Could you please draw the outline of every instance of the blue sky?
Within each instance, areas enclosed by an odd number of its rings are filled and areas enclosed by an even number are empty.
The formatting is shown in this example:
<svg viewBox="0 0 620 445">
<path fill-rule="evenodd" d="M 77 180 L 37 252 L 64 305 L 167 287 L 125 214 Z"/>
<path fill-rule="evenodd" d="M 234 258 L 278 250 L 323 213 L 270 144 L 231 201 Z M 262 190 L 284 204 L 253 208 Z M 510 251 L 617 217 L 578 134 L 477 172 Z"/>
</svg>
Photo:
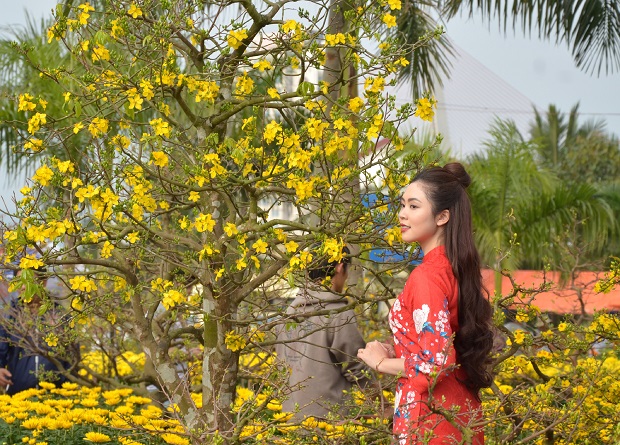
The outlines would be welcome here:
<svg viewBox="0 0 620 445">
<path fill-rule="evenodd" d="M 605 119 L 608 130 L 620 136 L 620 74 L 598 77 L 587 74 L 576 68 L 566 46 L 557 46 L 552 43 L 540 41 L 537 37 L 527 38 L 509 31 L 507 37 L 499 32 L 497 23 L 486 25 L 480 20 L 457 17 L 446 24 L 446 32 L 456 44 L 528 98 L 542 110 L 546 109 L 549 104 L 555 104 L 561 111 L 568 112 L 572 106 L 579 102 L 582 119 Z M 26 8 L 36 20 L 49 14 L 56 4 L 56 0 L 0 0 L 1 15 L 0 26 L 24 23 Z M 6 180 L 0 180 L 0 196 L 6 199 L 22 184 L 12 186 L 6 184 Z"/>
</svg>

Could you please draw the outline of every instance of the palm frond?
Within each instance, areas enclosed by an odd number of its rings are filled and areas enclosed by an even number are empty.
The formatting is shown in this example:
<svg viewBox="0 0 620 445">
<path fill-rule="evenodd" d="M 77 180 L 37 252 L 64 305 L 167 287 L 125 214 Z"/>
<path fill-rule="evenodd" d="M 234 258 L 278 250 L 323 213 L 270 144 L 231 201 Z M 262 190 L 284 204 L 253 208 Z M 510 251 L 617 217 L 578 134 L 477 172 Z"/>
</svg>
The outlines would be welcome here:
<svg viewBox="0 0 620 445">
<path fill-rule="evenodd" d="M 588 72 L 599 75 L 604 71 L 606 75 L 620 70 L 620 3 L 612 0 L 580 0 L 569 13 L 574 26 L 569 30 L 569 43 L 572 47 L 572 53 L 577 66 Z"/>
<path fill-rule="evenodd" d="M 547 256 L 558 257 L 559 253 L 558 237 L 572 224 L 578 223 L 580 240 L 590 251 L 596 252 L 606 245 L 609 233 L 615 233 L 616 224 L 611 207 L 601 196 L 597 195 L 597 189 L 591 185 L 582 183 L 563 184 L 551 192 L 540 194 L 535 202 L 523 202 L 518 211 L 518 217 L 515 231 L 519 234 L 525 257 L 532 258 L 540 254 L 541 246 L 547 244 Z M 574 240 L 564 240 L 570 242 L 577 242 Z"/>
<path fill-rule="evenodd" d="M 585 71 L 599 75 L 603 72 L 609 74 L 620 70 L 620 2 L 613 0 L 494 0 L 443 0 L 442 9 L 445 18 L 450 19 L 463 11 L 470 16 L 480 12 L 484 21 L 498 20 L 498 24 L 505 34 L 510 24 L 514 30 L 520 26 L 525 34 L 530 34 L 533 29 L 537 30 L 540 37 L 553 40 L 557 43 L 565 42 L 571 50 L 576 65 Z"/>
</svg>

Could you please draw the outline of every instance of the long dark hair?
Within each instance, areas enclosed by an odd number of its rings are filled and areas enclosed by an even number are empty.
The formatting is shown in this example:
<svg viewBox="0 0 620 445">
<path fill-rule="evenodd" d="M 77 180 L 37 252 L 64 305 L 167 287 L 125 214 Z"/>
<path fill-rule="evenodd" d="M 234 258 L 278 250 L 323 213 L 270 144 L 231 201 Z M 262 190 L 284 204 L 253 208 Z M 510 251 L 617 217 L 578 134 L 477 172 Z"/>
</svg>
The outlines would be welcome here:
<svg viewBox="0 0 620 445">
<path fill-rule="evenodd" d="M 449 210 L 449 220 L 445 226 L 445 249 L 459 287 L 458 310 L 459 327 L 454 342 L 458 362 L 468 375 L 467 385 L 475 390 L 491 386 L 493 378 L 490 368 L 491 358 L 490 353 L 493 347 L 492 314 L 493 310 L 488 300 L 488 292 L 483 288 L 480 264 L 480 258 L 474 242 L 472 223 L 471 205 L 465 189 L 471 184 L 471 178 L 460 163 L 450 163 L 442 167 L 427 168 L 416 175 L 412 182 L 420 182 L 431 204 L 434 216 L 444 210 Z"/>
</svg>

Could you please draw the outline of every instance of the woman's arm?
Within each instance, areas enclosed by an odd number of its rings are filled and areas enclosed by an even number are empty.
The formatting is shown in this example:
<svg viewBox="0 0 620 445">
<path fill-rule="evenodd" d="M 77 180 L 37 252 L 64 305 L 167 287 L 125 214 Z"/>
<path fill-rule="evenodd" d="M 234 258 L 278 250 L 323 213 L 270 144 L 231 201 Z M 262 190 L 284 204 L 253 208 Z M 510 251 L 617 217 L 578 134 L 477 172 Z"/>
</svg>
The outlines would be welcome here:
<svg viewBox="0 0 620 445">
<path fill-rule="evenodd" d="M 365 348 L 358 350 L 357 356 L 362 360 L 370 367 L 378 372 L 395 375 L 404 373 L 405 369 L 405 360 L 402 358 L 394 358 L 394 354 L 393 345 L 390 349 L 391 345 L 381 343 L 377 341 L 374 341 L 367 344 Z"/>
</svg>

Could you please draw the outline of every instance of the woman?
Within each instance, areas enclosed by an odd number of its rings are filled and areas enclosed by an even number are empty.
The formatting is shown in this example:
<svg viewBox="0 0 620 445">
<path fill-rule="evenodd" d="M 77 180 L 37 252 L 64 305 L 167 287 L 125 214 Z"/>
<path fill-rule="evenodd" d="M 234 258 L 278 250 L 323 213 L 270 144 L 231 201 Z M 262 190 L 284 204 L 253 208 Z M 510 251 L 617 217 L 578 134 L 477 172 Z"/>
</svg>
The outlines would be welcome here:
<svg viewBox="0 0 620 445">
<path fill-rule="evenodd" d="M 434 167 L 421 171 L 407 187 L 402 197 L 399 217 L 403 241 L 412 243 L 417 242 L 424 253 L 423 261 L 410 275 L 403 290 L 390 311 L 389 322 L 394 336 L 394 347 L 374 341 L 358 351 L 358 357 L 378 372 L 401 376 L 397 383 L 395 397 L 394 434 L 399 444 L 406 445 L 421 443 L 441 444 L 464 443 L 483 444 L 484 438 L 481 426 L 479 390 L 492 384 L 492 376 L 489 371 L 490 354 L 493 344 L 491 325 L 492 309 L 487 299 L 483 296 L 479 255 L 474 245 L 471 216 L 471 207 L 466 191 L 471 179 L 461 164 L 452 162 L 444 167 Z"/>
</svg>

